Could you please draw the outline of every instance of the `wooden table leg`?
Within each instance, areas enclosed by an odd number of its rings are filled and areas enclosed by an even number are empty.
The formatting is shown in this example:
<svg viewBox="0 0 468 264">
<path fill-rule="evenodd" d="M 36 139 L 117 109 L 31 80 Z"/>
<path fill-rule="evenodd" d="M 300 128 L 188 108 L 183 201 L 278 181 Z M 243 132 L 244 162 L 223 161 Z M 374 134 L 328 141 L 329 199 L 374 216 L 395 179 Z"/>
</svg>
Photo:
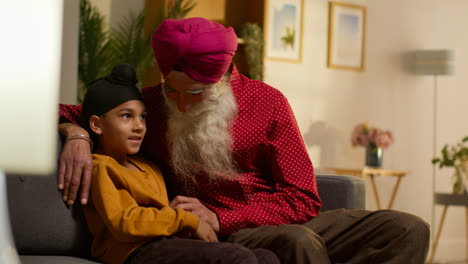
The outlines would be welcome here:
<svg viewBox="0 0 468 264">
<path fill-rule="evenodd" d="M 432 264 L 438 244 L 438 243 L 440 236 L 441 231 L 443 226 L 447 211 L 448 205 L 444 205 L 443 211 L 441 217 L 441 218 L 436 235 L 432 248 L 430 257 L 429 262 L 429 264 Z"/>
<path fill-rule="evenodd" d="M 400 177 L 399 175 L 396 183 L 393 189 L 391 197 L 388 205 L 387 208 L 390 209 L 392 208 L 394 200 L 396 196 L 397 190 L 398 190 L 401 179 L 401 175 Z"/>
<path fill-rule="evenodd" d="M 376 202 L 377 208 L 378 209 L 380 210 L 381 208 L 380 200 L 378 192 L 374 178 L 374 175 L 372 174 L 368 175 L 370 176 L 372 186 Z"/>
</svg>

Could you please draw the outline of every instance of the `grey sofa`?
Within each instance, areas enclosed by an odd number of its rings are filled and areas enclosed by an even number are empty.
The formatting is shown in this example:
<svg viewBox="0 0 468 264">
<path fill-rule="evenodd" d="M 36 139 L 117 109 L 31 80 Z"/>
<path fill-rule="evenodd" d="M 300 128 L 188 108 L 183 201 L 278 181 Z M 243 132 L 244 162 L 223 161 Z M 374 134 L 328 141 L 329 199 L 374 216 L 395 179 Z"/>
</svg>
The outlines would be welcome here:
<svg viewBox="0 0 468 264">
<path fill-rule="evenodd" d="M 24 175 L 7 175 L 7 192 L 10 217 L 13 235 L 17 249 L 23 264 L 76 264 L 97 263 L 90 260 L 89 251 L 91 240 L 82 211 L 78 204 L 68 208 L 61 199 L 61 195 L 56 186 L 56 173 L 51 175 L 39 177 Z M 317 182 L 320 195 L 323 201 L 322 211 L 339 208 L 360 209 L 365 209 L 365 186 L 364 181 L 356 177 L 348 176 L 324 175 L 317 175 Z M 61 143 L 59 143 L 57 153 L 59 153 Z"/>
</svg>

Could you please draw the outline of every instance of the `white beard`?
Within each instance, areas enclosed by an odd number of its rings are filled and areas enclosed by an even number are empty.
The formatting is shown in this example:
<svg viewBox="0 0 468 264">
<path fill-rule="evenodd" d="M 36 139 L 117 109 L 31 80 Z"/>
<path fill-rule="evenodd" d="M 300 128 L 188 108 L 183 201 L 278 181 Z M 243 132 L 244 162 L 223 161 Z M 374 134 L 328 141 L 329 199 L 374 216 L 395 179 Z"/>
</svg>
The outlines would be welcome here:
<svg viewBox="0 0 468 264">
<path fill-rule="evenodd" d="M 229 81 L 229 75 L 225 75 L 220 82 L 216 83 L 204 100 L 195 104 L 184 113 L 179 112 L 175 101 L 167 98 L 165 91 L 162 92 L 169 110 L 168 125 L 168 129 L 166 136 L 169 145 L 170 161 L 174 172 L 177 178 L 186 184 L 193 182 L 197 182 L 197 177 L 203 177 L 203 181 L 225 180 L 233 177 L 237 175 L 237 171 L 232 158 L 232 141 L 231 128 L 232 122 L 237 115 L 237 105 Z"/>
</svg>

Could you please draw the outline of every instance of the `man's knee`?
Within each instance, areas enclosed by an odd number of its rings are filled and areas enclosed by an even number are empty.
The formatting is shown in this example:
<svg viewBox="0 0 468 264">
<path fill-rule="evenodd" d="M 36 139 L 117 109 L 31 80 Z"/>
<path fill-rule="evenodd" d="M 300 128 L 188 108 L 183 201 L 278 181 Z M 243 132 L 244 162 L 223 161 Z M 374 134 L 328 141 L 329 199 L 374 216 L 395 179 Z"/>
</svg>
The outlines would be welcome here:
<svg viewBox="0 0 468 264">
<path fill-rule="evenodd" d="M 402 233 L 406 234 L 409 236 L 416 236 L 421 238 L 425 238 L 429 239 L 430 233 L 430 229 L 429 224 L 419 217 L 414 215 L 398 211 L 388 210 L 387 212 L 390 216 L 391 221 L 389 223 L 391 224 L 394 231 L 398 230 Z"/>
<path fill-rule="evenodd" d="M 406 234 L 406 239 L 417 245 L 428 247 L 430 238 L 430 228 L 429 224 L 419 217 L 414 215 L 400 212 L 396 218 L 395 222 L 401 227 Z"/>
<path fill-rule="evenodd" d="M 384 210 L 380 212 L 383 216 L 384 221 L 383 230 L 389 238 L 391 243 L 401 243 L 404 241 L 404 245 L 408 245 L 407 250 L 416 250 L 416 249 L 427 252 L 429 246 L 430 234 L 430 228 L 429 224 L 419 217 L 408 213 L 390 210 Z"/>
<path fill-rule="evenodd" d="M 390 210 L 373 211 L 372 219 L 375 224 L 368 223 L 374 227 L 376 231 L 370 245 L 375 253 L 371 258 L 374 263 L 381 263 L 385 261 L 389 263 L 423 263 L 427 256 L 429 245 L 430 232 L 429 225 L 422 219 L 414 215 L 402 212 Z"/>
</svg>

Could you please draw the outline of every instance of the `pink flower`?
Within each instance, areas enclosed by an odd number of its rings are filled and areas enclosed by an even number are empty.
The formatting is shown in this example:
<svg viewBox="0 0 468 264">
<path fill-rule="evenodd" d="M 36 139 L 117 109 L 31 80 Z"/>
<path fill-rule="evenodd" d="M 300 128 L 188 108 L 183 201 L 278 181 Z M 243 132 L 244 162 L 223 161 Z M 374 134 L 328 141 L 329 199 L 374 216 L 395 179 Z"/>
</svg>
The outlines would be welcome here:
<svg viewBox="0 0 468 264">
<path fill-rule="evenodd" d="M 367 135 L 362 132 L 366 129 L 364 122 L 360 124 L 356 125 L 354 129 L 353 130 L 351 137 L 351 141 L 353 146 L 360 145 L 364 146 L 368 144 L 368 142 Z"/>
<path fill-rule="evenodd" d="M 380 132 L 379 130 L 375 128 L 370 128 L 372 129 L 369 129 L 368 135 L 370 143 L 371 142 L 376 142 L 376 140 L 379 136 Z"/>
<path fill-rule="evenodd" d="M 374 127 L 370 127 L 367 123 L 360 123 L 355 126 L 352 132 L 351 137 L 351 142 L 353 146 L 361 145 L 365 147 L 370 144 L 374 144 L 378 146 L 378 147 L 387 148 L 393 143 L 393 134 L 389 131 L 384 131 Z"/>
<path fill-rule="evenodd" d="M 362 135 L 358 135 L 357 140 L 357 144 L 362 146 L 366 146 L 368 145 L 370 141 L 368 136 L 364 134 L 360 134 Z"/>
<path fill-rule="evenodd" d="M 376 142 L 375 140 L 376 145 L 385 149 L 389 147 L 393 142 L 393 136 L 391 132 L 389 131 L 384 131 L 376 138 Z"/>
</svg>

